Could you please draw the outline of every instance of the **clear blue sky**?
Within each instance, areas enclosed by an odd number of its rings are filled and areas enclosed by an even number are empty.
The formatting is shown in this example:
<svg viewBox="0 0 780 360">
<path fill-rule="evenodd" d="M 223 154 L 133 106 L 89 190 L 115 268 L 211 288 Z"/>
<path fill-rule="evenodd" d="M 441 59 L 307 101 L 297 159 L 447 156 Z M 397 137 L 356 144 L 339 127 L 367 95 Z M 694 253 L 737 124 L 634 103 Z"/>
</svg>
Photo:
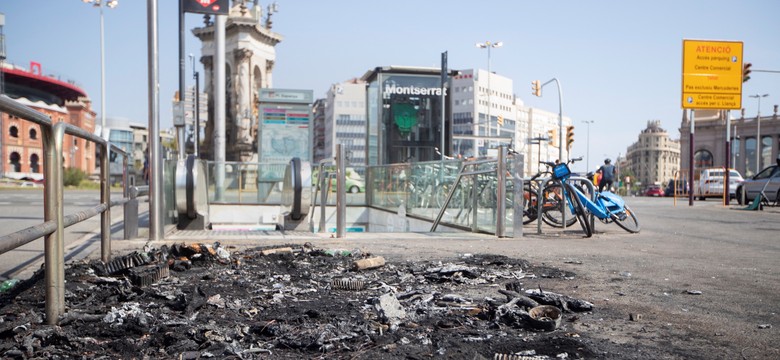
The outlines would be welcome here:
<svg viewBox="0 0 780 360">
<path fill-rule="evenodd" d="M 475 48 L 475 42 L 504 41 L 504 47 L 492 50 L 491 70 L 514 80 L 515 93 L 526 105 L 557 112 L 559 99 L 551 87 L 541 99 L 530 95 L 530 81 L 557 77 L 563 85 L 563 114 L 573 118 L 577 128 L 574 155 L 586 154 L 586 125 L 580 121 L 594 120 L 590 133 L 590 163 L 592 167 L 606 155 L 612 158 L 624 153 L 649 120 L 658 119 L 674 139 L 679 137 L 680 116 L 682 39 L 732 40 L 744 42 L 744 58 L 756 69 L 780 70 L 780 1 L 649 1 L 422 1 L 396 0 L 389 2 L 357 0 L 331 1 L 277 0 L 280 12 L 273 16 L 274 30 L 285 37 L 277 47 L 277 61 L 273 75 L 274 87 L 313 89 L 316 97 L 323 97 L 329 85 L 362 75 L 368 70 L 382 65 L 439 66 L 441 52 L 448 51 L 451 69 L 487 68 L 487 51 Z M 27 67 L 30 61 L 41 62 L 44 72 L 75 80 L 93 99 L 96 111 L 100 112 L 99 11 L 78 0 L 0 0 L 0 11 L 6 15 L 5 32 L 9 62 Z M 107 116 L 128 118 L 147 124 L 147 0 L 121 0 L 118 8 L 105 10 L 107 86 Z M 159 0 L 161 107 L 161 128 L 171 126 L 170 100 L 178 85 L 176 0 Z M 762 102 L 762 113 L 771 114 L 773 104 L 780 104 L 780 74 L 755 73 L 744 87 L 743 105 L 748 116 L 755 116 L 758 102 L 746 95 L 770 93 Z M 199 54 L 200 46 L 187 30 L 187 53 Z M 203 24 L 201 15 L 187 14 L 187 29 Z M 187 85 L 192 85 L 191 68 L 188 62 Z"/>
</svg>

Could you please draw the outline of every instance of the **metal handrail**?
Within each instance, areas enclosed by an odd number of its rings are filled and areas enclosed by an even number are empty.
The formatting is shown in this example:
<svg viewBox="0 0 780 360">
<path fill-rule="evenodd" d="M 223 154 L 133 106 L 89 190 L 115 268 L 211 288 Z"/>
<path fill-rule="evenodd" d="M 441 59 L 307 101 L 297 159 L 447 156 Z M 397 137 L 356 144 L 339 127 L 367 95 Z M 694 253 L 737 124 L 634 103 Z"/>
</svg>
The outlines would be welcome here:
<svg viewBox="0 0 780 360">
<path fill-rule="evenodd" d="M 506 157 L 504 147 L 500 145 L 498 158 L 479 159 L 462 163 L 458 174 L 454 182 L 452 187 L 448 193 L 442 207 L 439 211 L 431 226 L 430 232 L 434 232 L 440 223 L 448 206 L 459 186 L 461 181 L 464 177 L 491 174 L 496 173 L 497 182 L 497 195 L 498 199 L 496 219 L 496 227 L 495 236 L 500 237 L 505 237 L 505 223 L 504 218 L 506 211 L 504 200 L 506 192 Z M 478 231 L 476 208 L 477 197 L 476 182 L 472 185 L 475 189 L 471 192 L 472 198 L 472 204 L 473 214 L 472 229 L 473 233 Z M 488 164 L 492 166 L 487 169 L 479 169 L 479 165 L 483 165 Z M 475 170 L 466 171 L 470 167 Z"/>
<path fill-rule="evenodd" d="M 0 254 L 44 236 L 45 287 L 46 301 L 45 308 L 47 324 L 56 325 L 65 309 L 64 292 L 64 228 L 88 219 L 101 213 L 101 259 L 105 262 L 110 261 L 110 207 L 112 203 L 110 199 L 109 168 L 109 149 L 123 155 L 123 183 L 127 185 L 127 167 L 128 159 L 125 151 L 102 138 L 73 125 L 61 122 L 54 124 L 49 117 L 4 95 L 0 95 L 0 110 L 24 120 L 33 122 L 41 127 L 41 136 L 44 154 L 44 222 L 11 234 L 0 236 Z M 100 165 L 101 171 L 100 204 L 92 208 L 64 216 L 64 190 L 63 161 L 63 143 L 65 134 L 70 135 L 96 143 L 101 149 Z M 127 197 L 127 187 L 125 186 L 125 197 Z"/>
</svg>

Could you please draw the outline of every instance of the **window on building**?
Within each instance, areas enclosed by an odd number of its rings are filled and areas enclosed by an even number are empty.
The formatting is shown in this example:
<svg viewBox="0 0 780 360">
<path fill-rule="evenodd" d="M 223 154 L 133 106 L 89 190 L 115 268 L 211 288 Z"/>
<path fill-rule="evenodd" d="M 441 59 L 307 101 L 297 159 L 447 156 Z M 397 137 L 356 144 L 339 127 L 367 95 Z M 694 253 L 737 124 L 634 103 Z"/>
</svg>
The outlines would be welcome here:
<svg viewBox="0 0 780 360">
<path fill-rule="evenodd" d="M 37 154 L 32 154 L 30 158 L 30 164 L 31 172 L 34 173 L 38 173 L 40 172 L 39 157 Z"/>
<path fill-rule="evenodd" d="M 29 136 L 31 140 L 36 140 L 37 138 L 37 133 L 36 129 L 32 128 L 29 131 Z"/>
<path fill-rule="evenodd" d="M 772 136 L 763 136 L 761 144 L 761 163 L 758 167 L 761 169 L 774 163 L 773 159 L 771 158 L 772 148 Z"/>
<path fill-rule="evenodd" d="M 18 138 L 18 129 L 17 127 L 12 125 L 9 129 L 9 133 L 10 137 L 17 138 Z"/>
<path fill-rule="evenodd" d="M 17 152 L 12 152 L 9 157 L 11 167 L 12 171 L 17 172 L 21 172 L 21 165 L 20 161 L 21 157 L 19 153 Z"/>
<path fill-rule="evenodd" d="M 745 139 L 745 152 L 744 156 L 745 172 L 745 176 L 748 177 L 754 175 L 756 172 L 756 138 L 749 137 Z"/>
<path fill-rule="evenodd" d="M 711 153 L 707 150 L 698 150 L 694 155 L 694 167 L 699 169 L 713 166 L 713 157 Z"/>
</svg>

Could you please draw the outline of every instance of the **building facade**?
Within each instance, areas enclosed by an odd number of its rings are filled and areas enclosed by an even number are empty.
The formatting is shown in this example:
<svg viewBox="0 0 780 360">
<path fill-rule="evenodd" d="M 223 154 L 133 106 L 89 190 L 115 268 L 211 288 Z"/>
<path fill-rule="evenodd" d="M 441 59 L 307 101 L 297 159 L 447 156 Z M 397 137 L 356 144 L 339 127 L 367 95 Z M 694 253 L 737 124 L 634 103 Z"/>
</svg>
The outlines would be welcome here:
<svg viewBox="0 0 780 360">
<path fill-rule="evenodd" d="M 320 99 L 316 99 L 312 105 L 312 147 L 311 151 L 313 160 L 313 164 L 317 164 L 320 161 L 326 158 L 325 145 L 325 124 L 326 120 L 325 111 L 327 104 L 327 99 L 322 98 Z"/>
<path fill-rule="evenodd" d="M 367 165 L 381 165 L 415 161 L 429 161 L 441 159 L 437 151 L 443 144 L 447 148 L 440 151 L 445 154 L 452 154 L 451 129 L 447 122 L 450 109 L 447 103 L 447 87 L 442 87 L 440 68 L 392 66 L 376 68 L 367 72 L 360 80 L 367 82 L 367 156 Z"/>
<path fill-rule="evenodd" d="M 333 85 L 327 92 L 327 99 L 325 103 L 324 135 L 323 154 L 325 159 L 333 159 L 336 155 L 336 145 L 341 143 L 348 155 L 348 166 L 364 166 L 366 162 L 366 136 L 367 130 L 366 113 L 366 82 L 358 79 L 348 81 Z"/>
<path fill-rule="evenodd" d="M 525 155 L 524 175 L 534 174 L 543 168 L 538 161 L 553 161 L 559 158 L 559 131 L 573 124 L 572 118 L 565 116 L 561 119 L 558 113 L 527 107 L 512 93 L 513 80 L 492 73 L 488 87 L 488 71 L 470 69 L 451 72 L 448 82 L 442 89 L 440 68 L 428 68 L 391 66 L 376 68 L 367 72 L 360 80 L 353 80 L 333 85 L 327 92 L 327 98 L 318 100 L 313 107 L 313 151 L 315 161 L 334 157 L 336 144 L 344 144 L 351 155 L 350 165 L 369 165 L 436 160 L 441 158 L 439 149 L 442 145 L 441 129 L 444 129 L 444 155 L 454 157 L 495 156 L 495 149 L 501 144 Z M 563 158 L 570 158 L 568 150 L 563 144 Z M 442 98 L 444 98 L 444 118 L 442 118 Z"/>
<path fill-rule="evenodd" d="M 32 61 L 29 70 L 14 65 L 4 64 L 0 67 L 4 81 L 4 94 L 22 104 L 42 113 L 51 118 L 53 123 L 66 122 L 92 133 L 95 128 L 95 113 L 91 107 L 91 101 L 83 90 L 71 82 L 65 82 L 55 78 L 43 75 L 41 64 Z M 14 179 L 43 180 L 43 155 L 42 131 L 36 123 L 3 113 L 0 116 L 0 166 L 0 176 Z M 88 174 L 94 173 L 95 167 L 95 145 L 87 140 L 65 135 L 63 145 L 63 159 L 65 168 L 78 168 Z"/>
<path fill-rule="evenodd" d="M 515 151 L 524 154 L 524 176 L 531 176 L 538 172 L 547 170 L 544 165 L 540 164 L 539 161 L 552 162 L 559 160 L 560 154 L 559 146 L 561 145 L 559 135 L 561 126 L 564 130 L 572 124 L 572 119 L 566 116 L 561 117 L 558 113 L 525 106 L 518 102 L 517 115 L 517 130 L 515 136 Z M 570 158 L 569 152 L 564 143 L 563 148 L 563 160 Z"/>
<path fill-rule="evenodd" d="M 652 184 L 662 185 L 674 178 L 680 167 L 680 142 L 670 138 L 668 133 L 660 125 L 660 120 L 651 120 L 647 122 L 647 126 L 640 134 L 637 141 L 628 147 L 626 155 L 626 162 L 623 166 L 627 166 L 636 178 L 630 181 L 643 187 Z"/>
<path fill-rule="evenodd" d="M 451 79 L 452 99 L 451 97 L 453 132 L 453 154 L 465 157 L 484 156 L 488 154 L 488 149 L 493 149 L 500 145 L 508 145 L 516 139 L 517 115 L 513 90 L 513 80 L 481 69 L 469 69 L 459 71 Z"/>
<path fill-rule="evenodd" d="M 738 118 L 732 118 L 727 122 L 728 117 L 733 115 L 728 111 L 706 111 L 698 110 L 694 112 L 695 119 L 694 140 L 694 179 L 698 178 L 701 169 L 709 167 L 724 167 L 728 161 L 730 168 L 734 168 L 745 177 L 753 176 L 759 171 L 767 166 L 775 164 L 777 157 L 780 152 L 780 119 L 778 119 L 778 105 L 773 105 L 773 114 L 760 116 L 760 127 L 756 117 L 745 116 L 743 111 Z M 687 171 L 689 164 L 690 125 L 688 112 L 683 112 L 683 118 L 680 129 L 681 157 L 681 171 Z M 730 150 L 726 150 L 726 139 L 731 139 Z M 726 131 L 727 123 L 730 123 L 730 130 Z M 760 139 L 760 150 L 756 150 Z"/>
</svg>

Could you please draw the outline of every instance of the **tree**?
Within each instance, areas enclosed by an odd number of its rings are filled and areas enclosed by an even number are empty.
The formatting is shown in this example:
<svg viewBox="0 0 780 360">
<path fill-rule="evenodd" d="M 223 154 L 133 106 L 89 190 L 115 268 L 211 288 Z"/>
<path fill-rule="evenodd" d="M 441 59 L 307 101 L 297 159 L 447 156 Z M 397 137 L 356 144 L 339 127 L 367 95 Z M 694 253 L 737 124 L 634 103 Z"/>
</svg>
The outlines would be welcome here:
<svg viewBox="0 0 780 360">
<path fill-rule="evenodd" d="M 64 186 L 78 186 L 81 182 L 87 178 L 87 174 L 82 170 L 78 168 L 70 167 L 65 169 L 63 177 Z"/>
</svg>

